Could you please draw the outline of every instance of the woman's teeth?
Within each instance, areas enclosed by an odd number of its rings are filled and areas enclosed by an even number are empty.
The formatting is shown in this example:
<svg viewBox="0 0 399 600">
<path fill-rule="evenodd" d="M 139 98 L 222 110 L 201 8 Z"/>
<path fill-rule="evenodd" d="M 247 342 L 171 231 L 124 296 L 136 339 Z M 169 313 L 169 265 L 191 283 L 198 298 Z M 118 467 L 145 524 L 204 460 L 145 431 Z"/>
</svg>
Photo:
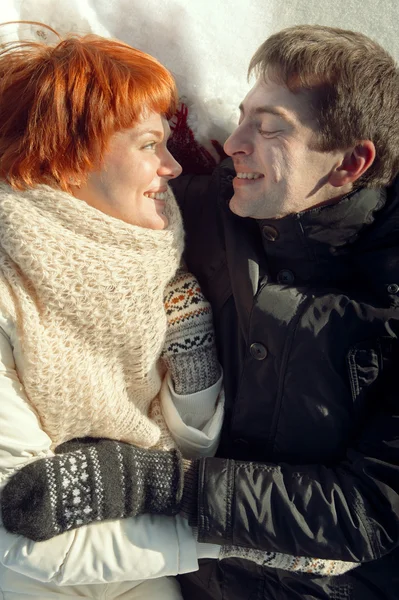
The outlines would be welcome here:
<svg viewBox="0 0 399 600">
<path fill-rule="evenodd" d="M 146 193 L 145 195 L 150 198 L 153 199 L 158 200 L 162 200 L 162 201 L 167 199 L 167 192 L 161 192 L 157 193 Z"/>
<path fill-rule="evenodd" d="M 236 174 L 237 178 L 244 179 L 257 179 L 263 177 L 263 175 L 262 174 L 254 173 L 245 173 L 241 172 Z"/>
</svg>

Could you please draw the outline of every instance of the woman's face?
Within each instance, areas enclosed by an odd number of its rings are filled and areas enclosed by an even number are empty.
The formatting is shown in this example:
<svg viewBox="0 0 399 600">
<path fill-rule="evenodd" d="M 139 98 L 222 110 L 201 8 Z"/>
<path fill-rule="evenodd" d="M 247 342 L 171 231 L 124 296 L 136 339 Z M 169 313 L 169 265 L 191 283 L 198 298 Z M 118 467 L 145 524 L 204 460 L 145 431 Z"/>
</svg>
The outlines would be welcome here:
<svg viewBox="0 0 399 600">
<path fill-rule="evenodd" d="M 164 213 L 167 184 L 169 180 L 178 176 L 181 172 L 181 168 L 170 153 L 166 146 L 170 131 L 168 123 L 163 116 L 157 113 L 151 113 L 132 128 L 116 133 L 112 136 L 100 170 L 90 172 L 86 183 L 80 187 L 73 187 L 73 195 L 106 214 L 134 225 L 156 230 L 164 229 L 169 223 Z"/>
</svg>

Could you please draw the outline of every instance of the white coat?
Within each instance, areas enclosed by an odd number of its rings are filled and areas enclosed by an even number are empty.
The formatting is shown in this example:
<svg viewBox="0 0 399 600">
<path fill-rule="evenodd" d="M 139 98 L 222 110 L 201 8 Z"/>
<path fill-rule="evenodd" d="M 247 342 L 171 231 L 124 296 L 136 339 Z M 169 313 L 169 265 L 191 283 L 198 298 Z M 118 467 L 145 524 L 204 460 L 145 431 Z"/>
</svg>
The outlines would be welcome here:
<svg viewBox="0 0 399 600">
<path fill-rule="evenodd" d="M 72 598 L 76 597 L 134 599 L 146 598 L 168 600 L 182 598 L 174 577 L 165 577 L 197 570 L 199 556 L 217 557 L 218 546 L 198 544 L 186 520 L 179 516 L 173 517 L 145 515 L 135 518 L 95 523 L 67 532 L 45 542 L 34 542 L 22 536 L 8 533 L 0 524 L 0 600 Z M 15 369 L 12 340 L 15 335 L 14 324 L 0 315 L 0 493 L 9 477 L 29 462 L 52 455 L 50 439 L 41 427 L 38 417 L 28 401 Z M 216 405 L 216 401 L 221 392 L 221 379 L 211 388 L 188 397 L 176 396 L 170 383 L 166 378 L 162 387 L 161 396 L 164 415 L 170 429 L 183 454 L 190 457 L 212 455 L 217 447 L 223 416 L 222 397 Z M 184 422 L 184 415 L 190 412 L 190 426 Z M 200 430 L 194 427 L 202 421 Z"/>
</svg>

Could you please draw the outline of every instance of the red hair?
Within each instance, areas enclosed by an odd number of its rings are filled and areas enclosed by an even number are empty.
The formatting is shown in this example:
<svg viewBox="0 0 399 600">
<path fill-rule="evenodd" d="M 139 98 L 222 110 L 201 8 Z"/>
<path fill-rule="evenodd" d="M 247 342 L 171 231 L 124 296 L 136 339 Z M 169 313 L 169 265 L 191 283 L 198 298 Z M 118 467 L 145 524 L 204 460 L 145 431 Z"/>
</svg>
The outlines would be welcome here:
<svg viewBox="0 0 399 600">
<path fill-rule="evenodd" d="M 175 82 L 170 72 L 151 56 L 124 43 L 92 35 L 82 36 L 69 36 L 51 45 L 38 42 L 22 42 L 6 44 L 0 52 L 0 177 L 15 188 L 22 189 L 44 183 L 71 192 L 70 183 L 85 180 L 87 174 L 101 163 L 109 140 L 113 133 L 134 126 L 146 112 L 157 112 L 169 118 L 177 107 L 177 94 Z"/>
</svg>

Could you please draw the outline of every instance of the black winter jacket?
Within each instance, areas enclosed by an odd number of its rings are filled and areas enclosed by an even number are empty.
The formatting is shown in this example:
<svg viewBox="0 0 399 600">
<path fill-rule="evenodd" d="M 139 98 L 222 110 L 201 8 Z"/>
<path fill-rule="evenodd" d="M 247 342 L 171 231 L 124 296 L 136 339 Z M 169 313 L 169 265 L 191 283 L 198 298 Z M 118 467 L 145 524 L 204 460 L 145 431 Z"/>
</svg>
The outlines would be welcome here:
<svg viewBox="0 0 399 600">
<path fill-rule="evenodd" d="M 330 577 L 272 569 L 243 560 L 203 561 L 199 572 L 180 578 L 186 600 L 378 600 L 399 600 L 399 183 L 386 190 L 360 190 L 337 203 L 277 220 L 258 221 L 236 217 L 228 207 L 234 173 L 228 160 L 210 177 L 184 177 L 173 185 L 182 208 L 187 235 L 186 260 L 213 306 L 217 341 L 224 373 L 226 394 L 226 417 L 217 458 L 202 459 L 199 472 L 198 517 L 200 541 L 244 546 L 289 554 L 360 562 L 360 566 L 342 576 Z"/>
</svg>

